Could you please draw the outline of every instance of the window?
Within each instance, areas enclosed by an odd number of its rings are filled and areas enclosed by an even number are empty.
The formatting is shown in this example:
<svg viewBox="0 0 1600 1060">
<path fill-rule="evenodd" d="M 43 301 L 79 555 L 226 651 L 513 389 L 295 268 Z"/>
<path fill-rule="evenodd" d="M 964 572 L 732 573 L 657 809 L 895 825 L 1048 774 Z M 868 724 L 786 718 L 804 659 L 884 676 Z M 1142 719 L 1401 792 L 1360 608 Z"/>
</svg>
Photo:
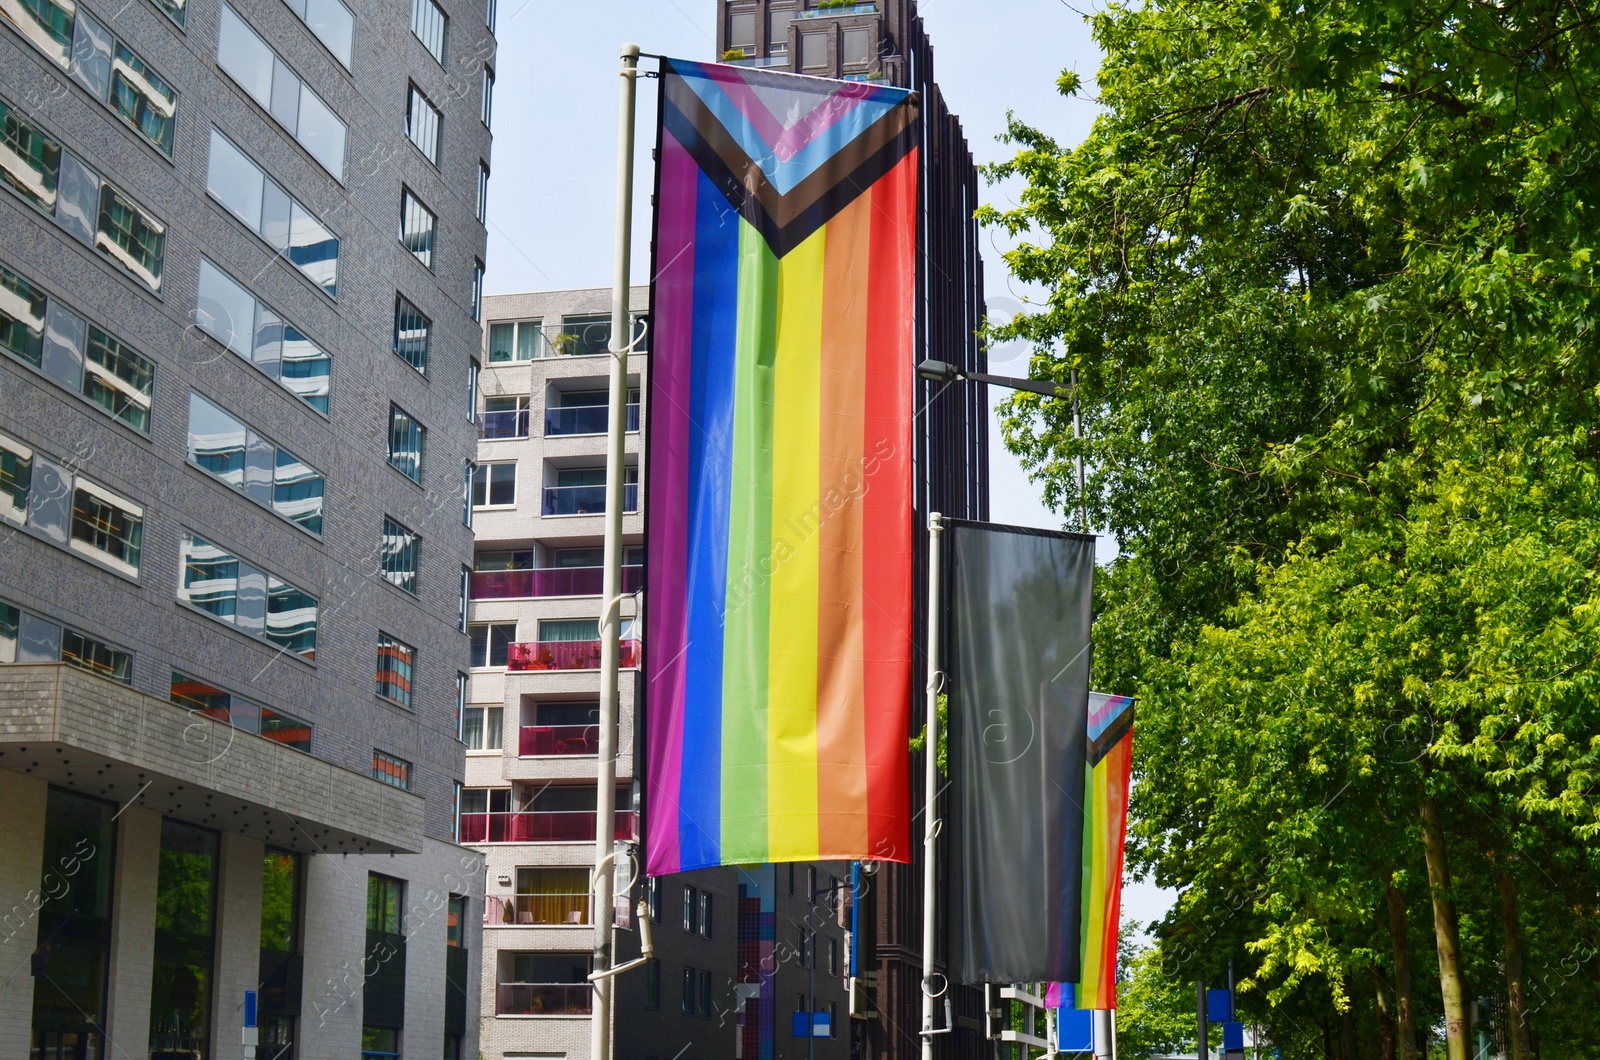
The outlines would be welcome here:
<svg viewBox="0 0 1600 1060">
<path fill-rule="evenodd" d="M 21 523 L 27 519 L 28 497 L 31 486 L 33 462 L 33 450 L 0 434 L 0 514 L 10 521 Z"/>
<path fill-rule="evenodd" d="M 696 1010 L 696 1001 L 695 997 L 698 979 L 694 968 L 685 967 L 682 974 L 682 994 L 680 1011 L 685 1015 L 693 1015 Z"/>
<path fill-rule="evenodd" d="M 497 18 L 497 0 L 487 0 L 486 5 L 486 25 L 492 35 L 495 31 Z"/>
<path fill-rule="evenodd" d="M 133 658 L 131 653 L 67 627 L 61 629 L 61 662 L 126 685 L 131 685 Z"/>
<path fill-rule="evenodd" d="M 459 605 L 458 628 L 461 633 L 466 633 L 468 628 L 469 608 L 471 589 L 472 570 L 463 564 L 459 584 Z"/>
<path fill-rule="evenodd" d="M 351 54 L 353 41 L 354 17 L 350 10 L 339 0 L 285 0 L 313 33 L 348 70 L 351 66 Z"/>
<path fill-rule="evenodd" d="M 546 516 L 590 515 L 604 514 L 606 505 L 606 472 L 603 468 L 556 469 L 556 485 L 544 489 L 542 514 Z M 629 466 L 624 469 L 623 509 L 625 513 L 638 512 L 638 471 L 637 467 Z"/>
<path fill-rule="evenodd" d="M 189 413 L 188 458 L 192 464 L 314 535 L 321 535 L 325 486 L 323 475 L 199 394 L 191 393 Z"/>
<path fill-rule="evenodd" d="M 79 477 L 75 480 L 71 526 L 72 547 L 75 551 L 87 552 L 96 558 L 134 576 L 139 572 L 142 547 L 143 509 Z"/>
<path fill-rule="evenodd" d="M 468 380 L 466 409 L 468 422 L 475 423 L 477 414 L 477 401 L 480 382 L 481 368 L 477 361 L 469 360 L 468 367 Z"/>
<path fill-rule="evenodd" d="M 742 50 L 746 55 L 753 54 L 756 46 L 757 11 L 753 8 L 732 10 L 729 17 L 728 48 Z"/>
<path fill-rule="evenodd" d="M 148 434 L 152 400 L 154 367 L 151 362 L 118 340 L 93 325 L 86 325 L 87 338 L 81 385 L 83 395 L 112 415 L 137 430 Z"/>
<path fill-rule="evenodd" d="M 201 259 L 195 320 L 206 333 L 256 367 L 320 413 L 329 413 L 331 360 L 326 353 L 292 325 L 206 259 Z"/>
<path fill-rule="evenodd" d="M 227 3 L 222 3 L 220 19 L 217 63 L 237 84 L 276 120 L 336 179 L 343 180 L 347 130 L 344 123 L 325 102 L 300 79 L 268 45 Z"/>
<path fill-rule="evenodd" d="M 420 485 L 422 478 L 426 429 L 416 422 L 412 417 L 397 406 L 392 405 L 390 414 L 388 463 Z"/>
<path fill-rule="evenodd" d="M 463 475 L 462 522 L 465 527 L 469 528 L 473 527 L 473 515 L 474 505 L 473 501 L 474 485 L 477 467 L 469 460 L 464 462 Z"/>
<path fill-rule="evenodd" d="M 432 268 L 435 233 L 435 215 L 422 204 L 408 188 L 403 191 L 399 236 L 400 241 L 425 267 Z"/>
<path fill-rule="evenodd" d="M 842 36 L 842 64 L 846 66 L 859 66 L 868 64 L 873 57 L 873 41 L 874 27 L 870 26 L 844 28 Z"/>
<path fill-rule="evenodd" d="M 56 1058 L 113 1056 L 103 1037 L 112 941 L 112 899 L 118 852 L 114 844 L 116 806 L 52 786 L 43 791 L 42 844 L 32 847 L 34 881 L 39 883 L 38 893 L 28 896 L 58 895 L 39 904 L 36 914 L 38 939 L 52 944 L 40 948 L 37 959 L 44 965 L 33 1005 L 11 1008 L 10 1024 L 20 1030 L 31 1006 L 35 1028 L 49 1028 L 55 1042 L 77 1042 L 77 1048 L 48 1049 Z M 35 1047 L 18 1054 L 34 1058 L 43 1051 Z M 125 1054 L 143 1052 L 125 1039 Z M 12 1031 L 7 1037 L 26 1040 L 28 1034 Z M 18 867 L 19 880 L 28 872 Z"/>
<path fill-rule="evenodd" d="M 420 373 L 426 374 L 431 328 L 431 320 L 400 294 L 396 298 L 393 349 L 395 353 Z"/>
<path fill-rule="evenodd" d="M 170 158 L 172 152 L 175 126 L 176 94 L 160 75 L 120 41 L 114 41 L 107 99 L 113 110 L 152 145 Z M 89 17 L 81 7 L 77 15 L 81 19 Z"/>
<path fill-rule="evenodd" d="M 526 395 L 492 397 L 486 398 L 484 412 L 479 421 L 479 438 L 486 440 L 496 440 L 526 438 L 529 434 L 530 419 L 529 412 L 530 398 Z"/>
<path fill-rule="evenodd" d="M 211 134 L 207 179 L 209 194 L 264 240 L 329 297 L 336 297 L 341 241 L 304 206 L 214 127 Z"/>
<path fill-rule="evenodd" d="M 384 522 L 383 535 L 381 546 L 383 576 L 387 581 L 406 592 L 417 595 L 418 539 L 416 533 L 386 515 Z"/>
<path fill-rule="evenodd" d="M 532 360 L 542 356 L 542 323 L 538 320 L 491 323 L 489 327 L 489 363 L 493 364 Z"/>
<path fill-rule="evenodd" d="M 161 820 L 160 838 L 150 1002 L 149 1053 L 153 1056 L 206 1056 L 210 1038 L 210 1011 L 215 985 L 215 939 L 219 849 L 219 834 L 169 819 Z"/>
<path fill-rule="evenodd" d="M 395 787 L 410 791 L 412 763 L 377 749 L 373 751 L 372 772 L 373 778 Z"/>
<path fill-rule="evenodd" d="M 713 973 L 708 970 L 699 970 L 698 1014 L 703 1018 L 710 1018 L 713 1010 Z"/>
<path fill-rule="evenodd" d="M 442 119 L 441 113 L 415 84 L 410 84 L 407 112 L 407 134 L 411 141 L 436 167 L 439 163 L 440 126 Z"/>
<path fill-rule="evenodd" d="M 682 924 L 684 932 L 691 934 L 698 934 L 698 918 L 699 908 L 697 898 L 698 893 L 696 887 L 684 886 L 682 901 Z"/>
<path fill-rule="evenodd" d="M 411 29 L 414 34 L 423 44 L 434 58 L 442 65 L 446 35 L 447 17 L 433 0 L 413 0 Z"/>
<path fill-rule="evenodd" d="M 801 49 L 801 65 L 803 69 L 822 69 L 828 66 L 828 33 L 800 33 Z"/>
<path fill-rule="evenodd" d="M 837 977 L 840 973 L 839 962 L 839 940 L 831 937 L 828 941 L 828 975 Z"/>
<path fill-rule="evenodd" d="M 451 895 L 448 900 L 447 915 L 447 948 L 457 949 L 464 947 L 464 933 L 466 922 L 468 899 L 465 895 Z"/>
<path fill-rule="evenodd" d="M 713 938 L 713 894 L 702 891 L 699 896 L 699 909 L 698 913 L 699 933 L 704 938 L 709 939 Z"/>
<path fill-rule="evenodd" d="M 517 924 L 542 926 L 561 925 L 580 925 L 592 923 L 590 869 L 574 868 L 518 867 L 516 872 L 515 914 Z"/>
<path fill-rule="evenodd" d="M 18 609 L 0 600 L 0 663 L 9 664 L 17 661 L 17 650 L 20 616 Z"/>
<path fill-rule="evenodd" d="M 258 733 L 266 738 L 309 754 L 312 725 L 275 709 L 251 703 L 181 672 L 172 671 L 169 696 L 173 703 L 249 732 Z"/>
<path fill-rule="evenodd" d="M 487 127 L 492 127 L 492 102 L 494 82 L 494 74 L 492 69 L 486 65 L 483 70 L 482 89 L 481 121 Z"/>
<path fill-rule="evenodd" d="M 412 708 L 413 675 L 415 666 L 415 648 L 380 630 L 379 637 L 376 688 L 377 694 L 408 709 Z"/>
<path fill-rule="evenodd" d="M 484 275 L 484 264 L 476 258 L 470 295 L 472 320 L 481 322 L 482 314 L 482 306 Z"/>
<path fill-rule="evenodd" d="M 476 208 L 476 217 L 481 224 L 486 223 L 487 211 L 487 191 L 490 171 L 487 163 L 480 162 L 480 167 Z"/>
<path fill-rule="evenodd" d="M 646 966 L 646 996 L 645 1005 L 648 1010 L 659 1010 L 661 1006 L 661 971 L 659 959 L 651 958 Z"/>
<path fill-rule="evenodd" d="M 400 1029 L 383 1027 L 363 1026 L 362 1031 L 361 1056 L 363 1060 L 393 1060 L 400 1057 Z"/>
<path fill-rule="evenodd" d="M 838 1033 L 838 1003 L 835 1001 L 828 1001 L 829 1023 L 828 1038 L 836 1038 Z"/>
<path fill-rule="evenodd" d="M 563 319 L 559 335 L 552 343 L 558 354 L 574 356 L 598 356 L 608 353 L 611 337 L 611 318 L 609 314 L 600 315 L 568 316 Z"/>
<path fill-rule="evenodd" d="M 32 122 L 9 103 L 0 98 L 0 134 L 8 164 L 0 170 L 0 181 L 45 213 L 55 213 L 58 201 L 58 191 L 63 151 L 58 141 Z"/>
<path fill-rule="evenodd" d="M 134 274 L 140 276 L 154 290 L 159 290 L 164 257 L 165 226 L 155 221 L 109 184 L 103 184 L 100 189 L 96 245 Z"/>
<path fill-rule="evenodd" d="M 70 627 L 64 627 L 0 600 L 0 663 L 62 662 L 124 684 L 132 684 L 133 653 Z"/>
<path fill-rule="evenodd" d="M 46 295 L 10 269 L 0 264 L 0 347 L 35 368 L 42 365 L 42 348 L 48 303 Z M 0 170 L 0 180 L 10 177 L 9 171 Z"/>
<path fill-rule="evenodd" d="M 502 951 L 499 957 L 495 1015 L 588 1015 L 591 1010 L 592 987 L 587 978 L 593 967 L 590 953 L 517 953 Z"/>
<path fill-rule="evenodd" d="M 367 930 L 390 935 L 403 935 L 402 918 L 402 903 L 403 885 L 402 881 L 375 874 L 370 874 L 367 896 Z"/>
<path fill-rule="evenodd" d="M 183 602 L 250 635 L 259 637 L 309 661 L 315 659 L 319 603 L 307 593 L 193 534 L 185 534 L 181 546 L 182 575 L 177 597 Z"/>
<path fill-rule="evenodd" d="M 786 54 L 788 50 L 788 41 L 789 27 L 794 18 L 795 9 L 791 7 L 771 8 L 769 15 L 769 50 L 776 54 Z"/>
<path fill-rule="evenodd" d="M 456 686 L 456 719 L 458 740 L 462 738 L 462 729 L 467 701 L 470 678 L 467 674 L 458 672 Z"/>
<path fill-rule="evenodd" d="M 661 919 L 662 877 L 648 877 L 645 882 L 645 892 L 648 915 L 653 923 L 659 924 Z"/>
<path fill-rule="evenodd" d="M 474 469 L 472 481 L 472 501 L 474 507 L 513 507 L 516 500 L 516 463 L 494 463 L 479 465 Z"/>
<path fill-rule="evenodd" d="M 510 645 L 516 641 L 516 623 L 486 623 L 471 625 L 470 630 L 472 657 L 471 665 L 475 668 L 505 668 L 508 664 Z"/>
<path fill-rule="evenodd" d="M 503 706 L 470 706 L 464 707 L 462 726 L 462 740 L 468 751 L 498 751 L 502 750 Z M 476 640 L 473 647 L 476 653 Z"/>
</svg>

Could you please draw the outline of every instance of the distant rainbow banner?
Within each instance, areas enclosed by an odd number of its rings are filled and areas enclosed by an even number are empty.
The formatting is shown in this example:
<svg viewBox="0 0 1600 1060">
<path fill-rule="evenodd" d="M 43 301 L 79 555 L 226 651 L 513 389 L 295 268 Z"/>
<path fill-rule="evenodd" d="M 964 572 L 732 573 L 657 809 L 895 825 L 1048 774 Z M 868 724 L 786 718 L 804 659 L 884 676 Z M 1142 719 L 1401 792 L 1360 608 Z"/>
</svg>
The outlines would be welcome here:
<svg viewBox="0 0 1600 1060">
<path fill-rule="evenodd" d="M 1082 979 L 1076 990 L 1076 1006 L 1081 1009 L 1113 1009 L 1117 1008 L 1116 977 L 1121 891 L 1133 743 L 1134 699 L 1090 693 L 1085 800 L 1082 907 Z"/>
<path fill-rule="evenodd" d="M 864 82 L 839 82 L 732 66 L 662 60 L 647 473 L 646 848 L 650 875 L 721 865 L 807 860 L 909 860 L 909 725 L 912 600 L 912 413 L 918 109 L 914 93 Z"/>
</svg>

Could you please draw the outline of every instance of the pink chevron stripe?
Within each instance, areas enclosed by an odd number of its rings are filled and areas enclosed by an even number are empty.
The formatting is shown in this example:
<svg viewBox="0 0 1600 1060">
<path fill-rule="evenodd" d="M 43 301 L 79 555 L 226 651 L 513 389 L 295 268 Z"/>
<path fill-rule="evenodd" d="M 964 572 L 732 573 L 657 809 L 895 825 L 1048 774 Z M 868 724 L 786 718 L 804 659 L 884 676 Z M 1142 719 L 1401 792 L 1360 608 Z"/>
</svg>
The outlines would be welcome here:
<svg viewBox="0 0 1600 1060">
<path fill-rule="evenodd" d="M 1102 703 L 1099 710 L 1091 710 L 1088 723 L 1092 728 L 1101 726 L 1107 719 L 1116 715 L 1131 702 L 1131 697 L 1108 696 Z"/>
<path fill-rule="evenodd" d="M 786 127 L 758 97 L 736 67 L 708 63 L 703 69 L 707 78 L 720 84 L 727 95 L 781 161 L 788 161 L 843 118 L 871 93 L 871 87 L 864 83 L 846 82 L 792 127 Z"/>
</svg>

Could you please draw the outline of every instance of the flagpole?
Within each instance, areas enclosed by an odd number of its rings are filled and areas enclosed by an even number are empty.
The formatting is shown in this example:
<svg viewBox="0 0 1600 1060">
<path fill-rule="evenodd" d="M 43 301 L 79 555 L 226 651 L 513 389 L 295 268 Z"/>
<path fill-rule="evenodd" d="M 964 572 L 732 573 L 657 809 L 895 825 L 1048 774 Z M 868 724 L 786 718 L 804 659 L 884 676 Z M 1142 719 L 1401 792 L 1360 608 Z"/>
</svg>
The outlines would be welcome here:
<svg viewBox="0 0 1600 1060">
<path fill-rule="evenodd" d="M 614 279 L 610 347 L 611 354 L 602 599 L 605 607 L 600 618 L 601 656 L 601 683 L 598 732 L 595 864 L 593 876 L 594 966 L 590 1060 L 611 1060 L 613 979 L 609 974 L 613 965 L 615 801 L 619 690 L 622 531 L 623 525 L 628 357 L 632 339 L 630 300 L 635 114 L 639 45 L 622 45 Z"/>
<path fill-rule="evenodd" d="M 941 556 L 942 514 L 934 512 L 929 515 L 929 548 L 926 713 L 924 756 L 925 771 L 922 956 L 923 965 L 921 1055 L 923 1060 L 932 1060 L 936 994 L 931 990 L 935 975 L 936 899 L 936 840 L 940 824 L 936 812 L 938 789 L 937 762 L 940 730 L 937 708 L 942 676 L 939 666 L 940 648 Z"/>
</svg>

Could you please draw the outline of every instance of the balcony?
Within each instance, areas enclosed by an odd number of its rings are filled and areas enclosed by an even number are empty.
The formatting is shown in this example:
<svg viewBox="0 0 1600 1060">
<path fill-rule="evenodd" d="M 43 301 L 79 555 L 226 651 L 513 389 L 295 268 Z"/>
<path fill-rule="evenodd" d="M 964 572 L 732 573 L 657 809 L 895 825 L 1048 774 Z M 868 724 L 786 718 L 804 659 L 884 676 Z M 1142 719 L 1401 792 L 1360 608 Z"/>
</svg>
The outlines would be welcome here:
<svg viewBox="0 0 1600 1060">
<path fill-rule="evenodd" d="M 723 60 L 732 65 L 757 68 L 786 67 L 790 64 L 788 54 L 777 54 L 769 56 L 749 56 L 741 58 Z"/>
<path fill-rule="evenodd" d="M 596 833 L 596 811 L 528 811 L 530 812 L 464 813 L 460 815 L 461 844 L 594 842 Z M 615 837 L 620 840 L 636 839 L 634 814 L 627 811 L 616 811 L 615 816 Z"/>
<path fill-rule="evenodd" d="M 598 596 L 602 593 L 603 567 L 575 567 L 528 570 L 482 571 L 472 573 L 471 598 L 477 600 L 524 599 L 537 598 Z M 640 564 L 622 567 L 622 593 L 627 594 L 635 592 L 643 585 L 643 568 Z"/>
<path fill-rule="evenodd" d="M 481 413 L 477 419 L 480 440 L 522 439 L 529 437 L 530 421 L 530 414 L 527 409 Z"/>
<path fill-rule="evenodd" d="M 484 925 L 489 927 L 520 926 L 571 926 L 592 924 L 590 913 L 592 898 L 589 894 L 518 894 L 512 900 L 488 895 L 484 901 Z"/>
<path fill-rule="evenodd" d="M 868 14 L 875 14 L 879 11 L 876 2 L 843 4 L 813 8 L 797 12 L 795 16 L 797 20 L 802 20 Z"/>
<path fill-rule="evenodd" d="M 601 641 L 596 640 L 513 643 L 509 646 L 508 669 L 513 672 L 598 670 L 600 666 Z M 641 644 L 635 640 L 622 640 L 620 644 L 619 665 L 623 668 L 638 668 Z"/>
<path fill-rule="evenodd" d="M 591 1011 L 592 988 L 588 985 L 500 983 L 496 988 L 496 1016 L 532 1016 L 551 1015 L 562 1016 L 589 1015 Z"/>
<path fill-rule="evenodd" d="M 544 492 L 543 516 L 598 515 L 605 513 L 605 499 L 606 487 L 602 485 L 585 486 L 545 487 Z M 624 487 L 624 512 L 630 514 L 639 512 L 639 489 L 637 483 L 627 483 Z"/>
<path fill-rule="evenodd" d="M 589 756 L 598 755 L 598 728 L 592 725 L 565 725 L 561 726 L 523 726 L 520 731 L 519 753 L 521 757 Z"/>
<path fill-rule="evenodd" d="M 608 406 L 599 405 L 595 406 L 578 406 L 547 409 L 545 415 L 545 437 L 555 437 L 605 434 L 608 429 Z M 637 402 L 626 405 L 626 431 L 635 434 L 640 428 L 640 406 Z"/>
</svg>

